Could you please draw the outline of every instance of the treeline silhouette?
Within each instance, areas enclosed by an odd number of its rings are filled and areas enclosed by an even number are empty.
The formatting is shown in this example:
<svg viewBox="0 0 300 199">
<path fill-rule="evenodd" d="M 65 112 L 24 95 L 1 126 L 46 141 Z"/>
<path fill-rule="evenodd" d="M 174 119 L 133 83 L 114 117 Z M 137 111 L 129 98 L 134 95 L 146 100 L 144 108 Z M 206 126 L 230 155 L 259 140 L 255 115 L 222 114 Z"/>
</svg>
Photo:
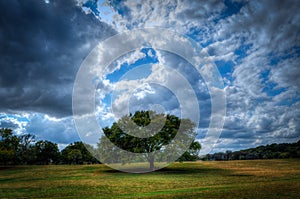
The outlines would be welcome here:
<svg viewBox="0 0 300 199">
<path fill-rule="evenodd" d="M 203 160 L 221 160 L 219 161 L 228 160 L 242 160 L 263 159 L 269 159 L 296 158 L 300 158 L 300 139 L 298 142 L 294 143 L 284 143 L 278 144 L 274 143 L 269 145 L 263 146 L 259 146 L 255 148 L 246 149 L 232 152 L 233 151 L 220 152 L 212 154 L 208 154 L 201 158 Z"/>
<path fill-rule="evenodd" d="M 75 142 L 70 144 L 61 151 L 59 151 L 57 144 L 46 140 L 42 140 L 36 141 L 34 135 L 28 134 L 18 136 L 13 134 L 12 129 L 0 129 L 0 165 L 13 165 L 36 164 L 40 164 L 44 165 L 49 164 L 89 164 L 100 163 L 87 149 L 89 146 L 91 150 L 94 150 L 92 146 L 85 144 L 81 142 Z"/>
<path fill-rule="evenodd" d="M 96 150 L 90 145 L 80 142 L 75 142 L 70 144 L 61 151 L 60 152 L 57 144 L 46 140 L 35 141 L 35 136 L 30 134 L 20 135 L 14 135 L 11 129 L 3 128 L 0 131 L 0 165 L 11 165 L 40 164 L 44 165 L 49 164 L 91 164 L 100 163 L 89 151 L 96 152 Z M 300 158 L 300 140 L 296 143 L 290 143 L 274 144 L 232 152 L 232 151 L 221 152 L 212 154 L 208 154 L 202 157 L 201 160 L 238 160 L 261 159 L 286 158 Z M 194 156 L 184 154 L 178 161 L 192 161 L 196 160 Z"/>
</svg>

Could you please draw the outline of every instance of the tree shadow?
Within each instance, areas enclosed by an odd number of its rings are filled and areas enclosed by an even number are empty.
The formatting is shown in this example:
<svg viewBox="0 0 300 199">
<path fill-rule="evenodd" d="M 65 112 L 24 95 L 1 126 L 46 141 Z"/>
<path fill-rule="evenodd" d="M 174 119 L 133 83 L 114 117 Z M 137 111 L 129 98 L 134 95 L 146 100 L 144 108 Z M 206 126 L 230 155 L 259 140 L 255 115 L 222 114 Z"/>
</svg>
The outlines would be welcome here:
<svg viewBox="0 0 300 199">
<path fill-rule="evenodd" d="M 136 168 L 132 169 L 127 169 L 125 173 L 125 171 L 116 170 L 108 167 L 107 169 L 103 170 L 101 170 L 101 172 L 115 174 L 137 174 L 144 175 L 142 174 L 151 175 L 174 175 L 179 174 L 177 175 L 186 174 L 199 174 L 208 175 L 213 174 L 211 175 L 222 174 L 228 174 L 229 170 L 221 169 L 222 168 L 207 167 L 203 167 L 198 165 L 192 166 L 184 164 L 182 165 L 176 165 L 176 167 L 170 166 L 166 167 L 150 172 L 142 172 L 146 169 L 144 168 L 140 169 Z"/>
<path fill-rule="evenodd" d="M 6 170 L 13 169 L 16 167 L 10 166 L 0 165 L 0 171 L 2 170 Z"/>
<path fill-rule="evenodd" d="M 21 169 L 29 168 L 29 166 L 28 168 L 26 164 L 26 166 L 22 165 L 0 165 L 0 171 L 13 170 L 23 170 Z"/>
<path fill-rule="evenodd" d="M 204 175 L 211 174 L 221 174 L 226 172 L 226 170 L 218 168 L 202 167 L 197 168 L 193 167 L 187 167 L 184 166 L 180 167 L 174 167 L 176 168 L 170 167 L 166 167 L 159 170 L 155 171 L 157 174 L 161 174 L 166 175 L 170 174 L 174 175 L 179 174 L 206 174 Z"/>
</svg>

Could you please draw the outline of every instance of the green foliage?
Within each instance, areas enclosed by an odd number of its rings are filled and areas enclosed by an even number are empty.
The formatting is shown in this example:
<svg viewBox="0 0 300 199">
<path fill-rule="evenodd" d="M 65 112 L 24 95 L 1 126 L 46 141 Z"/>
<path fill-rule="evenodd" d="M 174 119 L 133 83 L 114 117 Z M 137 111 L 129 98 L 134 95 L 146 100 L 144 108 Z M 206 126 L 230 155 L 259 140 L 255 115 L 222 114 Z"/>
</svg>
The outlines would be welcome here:
<svg viewBox="0 0 300 199">
<path fill-rule="evenodd" d="M 121 152 L 117 152 L 116 147 L 114 148 L 109 147 L 109 142 L 112 142 L 116 146 L 124 150 L 136 153 L 143 153 L 150 166 L 150 170 L 154 169 L 154 163 L 155 159 L 159 159 L 158 152 L 162 150 L 169 150 L 171 155 L 175 157 L 176 153 L 180 154 L 184 149 L 185 143 L 189 140 L 193 140 L 196 134 L 194 130 L 195 124 L 188 119 L 181 119 L 173 115 L 156 114 L 154 111 L 137 111 L 133 116 L 132 114 L 123 117 L 117 122 L 113 123 L 111 127 L 107 127 L 103 129 L 104 135 L 100 138 L 100 142 L 98 144 L 98 148 L 102 156 L 101 159 L 109 163 L 124 163 L 130 160 L 132 161 L 132 157 L 124 156 Z M 179 130 L 181 131 L 181 135 L 179 136 L 178 143 L 172 143 Z M 165 121 L 162 127 L 161 125 L 162 121 Z M 142 127 L 148 127 L 148 125 L 152 127 L 146 128 Z M 139 137 L 133 136 L 134 135 L 139 135 Z M 126 128 L 126 132 L 122 131 Z M 111 154 L 115 154 L 112 158 Z M 159 131 L 154 131 L 159 128 Z M 106 136 L 109 140 L 105 139 Z"/>
<path fill-rule="evenodd" d="M 85 144 L 82 142 L 74 142 L 66 147 L 66 148 L 62 150 L 61 155 L 62 153 L 62 159 L 63 163 L 70 164 L 82 164 L 84 163 L 89 164 L 98 163 L 97 159 L 90 153 L 94 150 L 93 147 L 87 144 Z"/>
<path fill-rule="evenodd" d="M 11 129 L 0 129 L 0 165 L 35 164 L 50 164 L 67 163 L 69 164 L 98 163 L 97 159 L 88 152 L 94 150 L 92 146 L 85 144 L 81 142 L 76 142 L 67 146 L 62 152 L 62 156 L 59 150 L 57 144 L 49 141 L 41 140 L 36 142 L 34 136 L 29 134 L 19 135 L 21 136 L 14 135 Z"/>
<path fill-rule="evenodd" d="M 19 146 L 20 138 L 18 138 L 15 134 L 14 136 L 11 129 L 0 129 L 0 134 L 1 138 L 0 143 L 0 164 L 12 164 L 16 163 L 17 159 L 17 151 Z"/>
<path fill-rule="evenodd" d="M 69 151 L 67 155 L 67 157 L 68 161 L 72 164 L 81 164 L 83 163 L 82 158 L 82 154 L 80 150 L 76 149 L 73 149 Z"/>
<path fill-rule="evenodd" d="M 18 160 L 18 164 L 32 164 L 36 163 L 36 149 L 34 144 L 33 144 L 35 141 L 35 136 L 30 134 L 27 134 L 19 136 L 20 140 L 18 149 L 17 154 Z"/>
<path fill-rule="evenodd" d="M 60 155 L 59 150 L 57 144 L 53 143 L 49 141 L 38 141 L 35 145 L 36 158 L 36 162 L 37 164 L 41 164 L 58 163 L 59 161 Z"/>
<path fill-rule="evenodd" d="M 177 160 L 181 162 L 184 161 L 195 161 L 199 159 L 199 156 L 198 155 L 201 149 L 201 146 L 199 142 L 194 141 L 190 146 L 189 150 L 184 153 L 184 154 Z"/>
<path fill-rule="evenodd" d="M 286 158 L 300 158 L 300 140 L 296 143 L 284 143 L 278 144 L 274 143 L 270 145 L 263 146 L 259 146 L 255 148 L 252 148 L 233 152 L 229 151 L 224 152 L 226 153 L 221 152 L 212 154 L 207 154 L 204 158 L 203 156 L 203 160 L 240 160 L 261 159 L 265 159 Z"/>
</svg>

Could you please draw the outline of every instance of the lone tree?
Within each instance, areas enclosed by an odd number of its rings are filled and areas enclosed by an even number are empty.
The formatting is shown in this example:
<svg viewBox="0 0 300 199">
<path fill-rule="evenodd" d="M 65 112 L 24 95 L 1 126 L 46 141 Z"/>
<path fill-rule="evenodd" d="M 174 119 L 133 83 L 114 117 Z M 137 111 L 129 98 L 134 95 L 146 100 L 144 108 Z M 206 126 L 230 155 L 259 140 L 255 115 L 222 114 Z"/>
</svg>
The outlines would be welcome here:
<svg viewBox="0 0 300 199">
<path fill-rule="evenodd" d="M 178 157 L 182 154 L 183 150 L 189 152 L 188 148 L 186 148 L 185 143 L 191 143 L 186 141 L 192 141 L 191 146 L 195 145 L 193 141 L 196 134 L 194 130 L 195 125 L 190 119 L 181 119 L 173 115 L 158 114 L 152 111 L 138 111 L 133 115 L 131 114 L 123 117 L 112 125 L 111 128 L 107 127 L 103 129 L 104 135 L 100 138 L 100 142 L 98 144 L 98 150 L 100 150 L 101 157 L 100 159 L 108 163 L 126 163 L 132 157 L 125 156 L 121 153 L 117 154 L 115 149 L 118 147 L 129 152 L 139 153 L 143 153 L 147 162 L 148 160 L 150 171 L 155 169 L 154 161 L 159 159 L 162 151 L 168 151 L 168 154 L 173 154 L 169 157 Z M 176 143 L 172 141 L 180 130 L 180 135 Z M 113 143 L 116 147 L 107 147 L 109 142 Z M 178 149 L 182 146 L 182 150 Z M 110 154 L 114 153 L 113 156 Z"/>
</svg>

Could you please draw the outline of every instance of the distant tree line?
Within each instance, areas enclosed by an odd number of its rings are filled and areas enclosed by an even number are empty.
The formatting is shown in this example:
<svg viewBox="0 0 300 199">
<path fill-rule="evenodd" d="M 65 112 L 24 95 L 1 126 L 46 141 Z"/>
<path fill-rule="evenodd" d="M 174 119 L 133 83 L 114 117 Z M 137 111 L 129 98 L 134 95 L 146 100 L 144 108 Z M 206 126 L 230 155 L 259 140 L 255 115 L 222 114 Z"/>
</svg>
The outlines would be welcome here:
<svg viewBox="0 0 300 199">
<path fill-rule="evenodd" d="M 201 158 L 203 160 L 218 160 L 222 161 L 227 160 L 242 160 L 263 159 L 272 159 L 293 158 L 300 158 L 300 139 L 298 142 L 294 143 L 284 143 L 278 144 L 274 143 L 269 145 L 263 146 L 259 146 L 255 148 L 253 148 L 242 150 L 231 152 L 233 151 L 220 152 L 212 154 L 208 154 Z"/>
<path fill-rule="evenodd" d="M 99 163 L 97 159 L 92 156 L 86 147 L 93 147 L 80 142 L 75 142 L 69 145 L 60 152 L 57 144 L 46 140 L 42 140 L 36 141 L 34 135 L 28 134 L 18 136 L 13 134 L 12 129 L 3 129 L 3 127 L 0 131 L 0 165 L 13 165 L 36 164 L 44 164 L 42 165 L 51 164 L 86 164 Z"/>
<path fill-rule="evenodd" d="M 80 142 L 75 142 L 68 145 L 60 152 L 57 144 L 46 140 L 35 140 L 35 136 L 30 134 L 18 135 L 14 135 L 12 129 L 2 128 L 0 131 L 0 165 L 13 165 L 36 164 L 90 164 L 101 163 L 89 152 L 91 151 L 97 153 L 97 149 L 95 149 L 90 145 Z M 286 143 L 276 144 L 276 143 L 264 146 L 237 151 L 231 152 L 233 151 L 220 152 L 212 154 L 208 154 L 199 158 L 198 154 L 202 146 L 197 142 L 192 143 L 189 150 L 184 153 L 177 161 L 194 161 L 199 159 L 204 160 L 240 160 L 263 159 L 288 158 L 300 158 L 300 140 L 296 143 Z M 101 142 L 97 144 L 100 148 Z"/>
</svg>

